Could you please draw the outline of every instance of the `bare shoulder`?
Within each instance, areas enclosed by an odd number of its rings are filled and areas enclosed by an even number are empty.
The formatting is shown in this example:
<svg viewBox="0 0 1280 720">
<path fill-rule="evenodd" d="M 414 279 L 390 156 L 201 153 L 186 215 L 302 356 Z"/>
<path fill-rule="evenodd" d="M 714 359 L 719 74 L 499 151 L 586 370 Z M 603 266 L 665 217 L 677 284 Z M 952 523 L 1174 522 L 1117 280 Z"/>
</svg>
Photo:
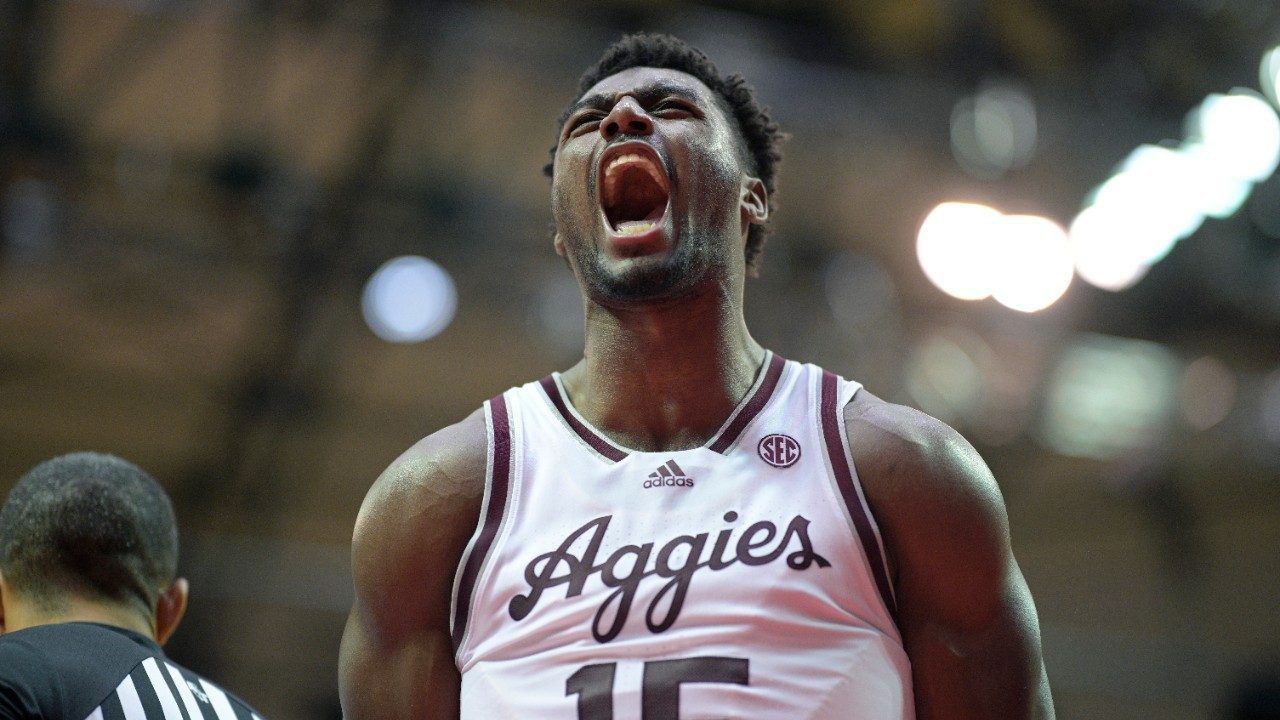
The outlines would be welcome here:
<svg viewBox="0 0 1280 720">
<path fill-rule="evenodd" d="M 850 447 L 859 479 L 886 546 L 895 583 L 897 621 L 912 665 L 917 717 L 922 719 L 974 717 L 1053 718 L 1051 693 L 1041 656 L 1038 622 L 1032 597 L 1012 552 L 1007 512 L 997 483 L 977 451 L 956 430 L 918 410 L 887 402 L 861 391 L 844 409 Z"/>
<path fill-rule="evenodd" d="M 413 508 L 432 507 L 463 509 L 472 504 L 478 506 L 483 490 L 487 458 L 487 434 L 483 410 L 479 409 L 460 422 L 446 427 L 420 440 L 394 460 L 377 479 L 367 495 L 356 524 L 357 535 L 371 523 L 377 523 L 385 513 L 415 512 Z"/>
<path fill-rule="evenodd" d="M 1004 510 L 998 486 L 980 455 L 962 435 L 945 423 L 917 409 L 888 402 L 862 389 L 844 408 L 847 433 L 858 474 L 866 492 L 887 500 L 922 500 L 928 497 L 938 500 L 966 501 L 979 507 Z"/>
<path fill-rule="evenodd" d="M 972 445 L 950 426 L 918 410 L 885 401 L 863 390 L 845 407 L 846 427 L 855 468 L 872 513 L 882 532 L 895 581 L 900 591 L 909 590 L 917 597 L 929 596 L 953 584 L 944 578 L 961 562 L 975 575 L 971 582 L 998 585 L 1012 561 L 1007 513 L 1000 490 L 990 470 Z"/>
<path fill-rule="evenodd" d="M 387 621 L 420 627 L 447 618 L 453 574 L 467 541 L 478 520 L 484 489 L 487 455 L 487 434 L 483 410 L 477 410 L 465 419 L 421 439 L 389 465 L 372 485 L 357 516 L 353 537 L 352 558 L 357 604 Z M 403 588 L 417 588 L 406 593 Z"/>
</svg>

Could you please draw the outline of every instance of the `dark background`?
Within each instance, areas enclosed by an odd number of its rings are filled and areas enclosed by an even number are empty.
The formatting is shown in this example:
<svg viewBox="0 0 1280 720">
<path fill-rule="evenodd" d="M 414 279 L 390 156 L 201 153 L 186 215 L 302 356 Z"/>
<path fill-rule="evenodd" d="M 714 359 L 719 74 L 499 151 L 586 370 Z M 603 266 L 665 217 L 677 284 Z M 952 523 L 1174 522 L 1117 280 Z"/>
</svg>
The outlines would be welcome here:
<svg viewBox="0 0 1280 720">
<path fill-rule="evenodd" d="M 1280 8 L 1263 0 L 866 0 L 855 2 L 537 2 L 6 0 L 0 4 L 0 492 L 41 459 L 82 448 L 117 453 L 152 471 L 174 497 L 184 537 L 182 570 L 192 581 L 191 613 L 169 648 L 175 658 L 221 681 L 273 718 L 337 718 L 336 652 L 349 601 L 348 542 L 358 504 L 377 473 L 419 437 L 460 418 L 497 391 L 572 364 L 581 348 L 580 308 L 572 278 L 550 247 L 548 183 L 540 171 L 579 73 L 623 30 L 671 30 L 704 49 L 724 69 L 744 72 L 791 136 L 781 168 L 779 206 L 760 278 L 748 283 L 749 320 L 759 341 L 788 357 L 818 363 L 953 423 L 983 452 L 1005 491 L 1017 554 L 1036 599 L 1060 718 L 1274 717 L 1280 623 L 1280 179 L 1264 180 L 1237 214 L 1207 221 L 1130 289 L 1110 293 L 1076 279 L 1057 304 L 1033 314 L 947 297 L 925 278 L 915 253 L 917 228 L 938 202 L 967 199 L 1068 224 L 1097 185 L 1138 145 L 1183 137 L 1184 117 L 1209 94 L 1259 86 L 1259 59 L 1280 41 Z M 422 343 L 394 344 L 375 337 L 361 316 L 361 289 L 381 263 L 405 253 L 429 257 L 454 278 L 458 312 L 444 332 Z M 1034 144 L 1010 166 L 988 167 L 952 147 L 953 116 L 992 87 L 1034 109 Z"/>
</svg>

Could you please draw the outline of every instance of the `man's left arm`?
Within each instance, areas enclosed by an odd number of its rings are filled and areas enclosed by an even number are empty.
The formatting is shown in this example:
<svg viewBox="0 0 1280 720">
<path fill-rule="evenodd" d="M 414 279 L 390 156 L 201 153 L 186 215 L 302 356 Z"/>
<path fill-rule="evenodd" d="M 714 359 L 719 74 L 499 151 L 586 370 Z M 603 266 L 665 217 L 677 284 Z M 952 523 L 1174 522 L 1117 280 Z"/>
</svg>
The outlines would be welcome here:
<svg viewBox="0 0 1280 720">
<path fill-rule="evenodd" d="M 917 719 L 924 720 L 1051 720 L 1055 715 L 1042 658 L 1038 621 L 1031 595 L 1011 550 L 1008 519 L 1001 493 L 989 469 L 972 446 L 950 427 L 922 413 L 861 393 L 845 410 L 851 451 L 863 488 L 883 536 L 893 574 L 899 626 L 912 667 Z"/>
</svg>

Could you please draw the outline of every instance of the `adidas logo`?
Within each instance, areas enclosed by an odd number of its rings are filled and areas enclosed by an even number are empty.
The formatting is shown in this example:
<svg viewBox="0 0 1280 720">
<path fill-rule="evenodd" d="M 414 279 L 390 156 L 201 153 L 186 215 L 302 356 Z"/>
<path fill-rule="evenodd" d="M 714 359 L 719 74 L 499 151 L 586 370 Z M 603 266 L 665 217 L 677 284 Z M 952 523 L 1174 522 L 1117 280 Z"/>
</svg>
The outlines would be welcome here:
<svg viewBox="0 0 1280 720">
<path fill-rule="evenodd" d="M 646 488 L 669 487 L 677 486 L 682 487 L 692 487 L 694 483 L 693 479 L 687 476 L 674 460 L 669 460 L 649 475 L 642 487 Z"/>
</svg>

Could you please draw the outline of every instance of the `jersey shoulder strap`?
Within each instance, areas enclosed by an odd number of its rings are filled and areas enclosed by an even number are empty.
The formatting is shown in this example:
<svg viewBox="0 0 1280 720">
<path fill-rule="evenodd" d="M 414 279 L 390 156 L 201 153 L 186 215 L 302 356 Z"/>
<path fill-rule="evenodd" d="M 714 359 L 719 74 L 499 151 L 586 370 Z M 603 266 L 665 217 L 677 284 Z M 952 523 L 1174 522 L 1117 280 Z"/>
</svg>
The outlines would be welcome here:
<svg viewBox="0 0 1280 720">
<path fill-rule="evenodd" d="M 876 588 L 890 615 L 896 623 L 896 599 L 882 536 L 858 476 L 849 443 L 844 411 L 846 406 L 861 389 L 862 385 L 815 366 L 813 370 L 821 373 L 818 382 L 818 399 L 819 425 L 833 477 L 849 520 L 863 550 L 875 581 Z"/>
</svg>

